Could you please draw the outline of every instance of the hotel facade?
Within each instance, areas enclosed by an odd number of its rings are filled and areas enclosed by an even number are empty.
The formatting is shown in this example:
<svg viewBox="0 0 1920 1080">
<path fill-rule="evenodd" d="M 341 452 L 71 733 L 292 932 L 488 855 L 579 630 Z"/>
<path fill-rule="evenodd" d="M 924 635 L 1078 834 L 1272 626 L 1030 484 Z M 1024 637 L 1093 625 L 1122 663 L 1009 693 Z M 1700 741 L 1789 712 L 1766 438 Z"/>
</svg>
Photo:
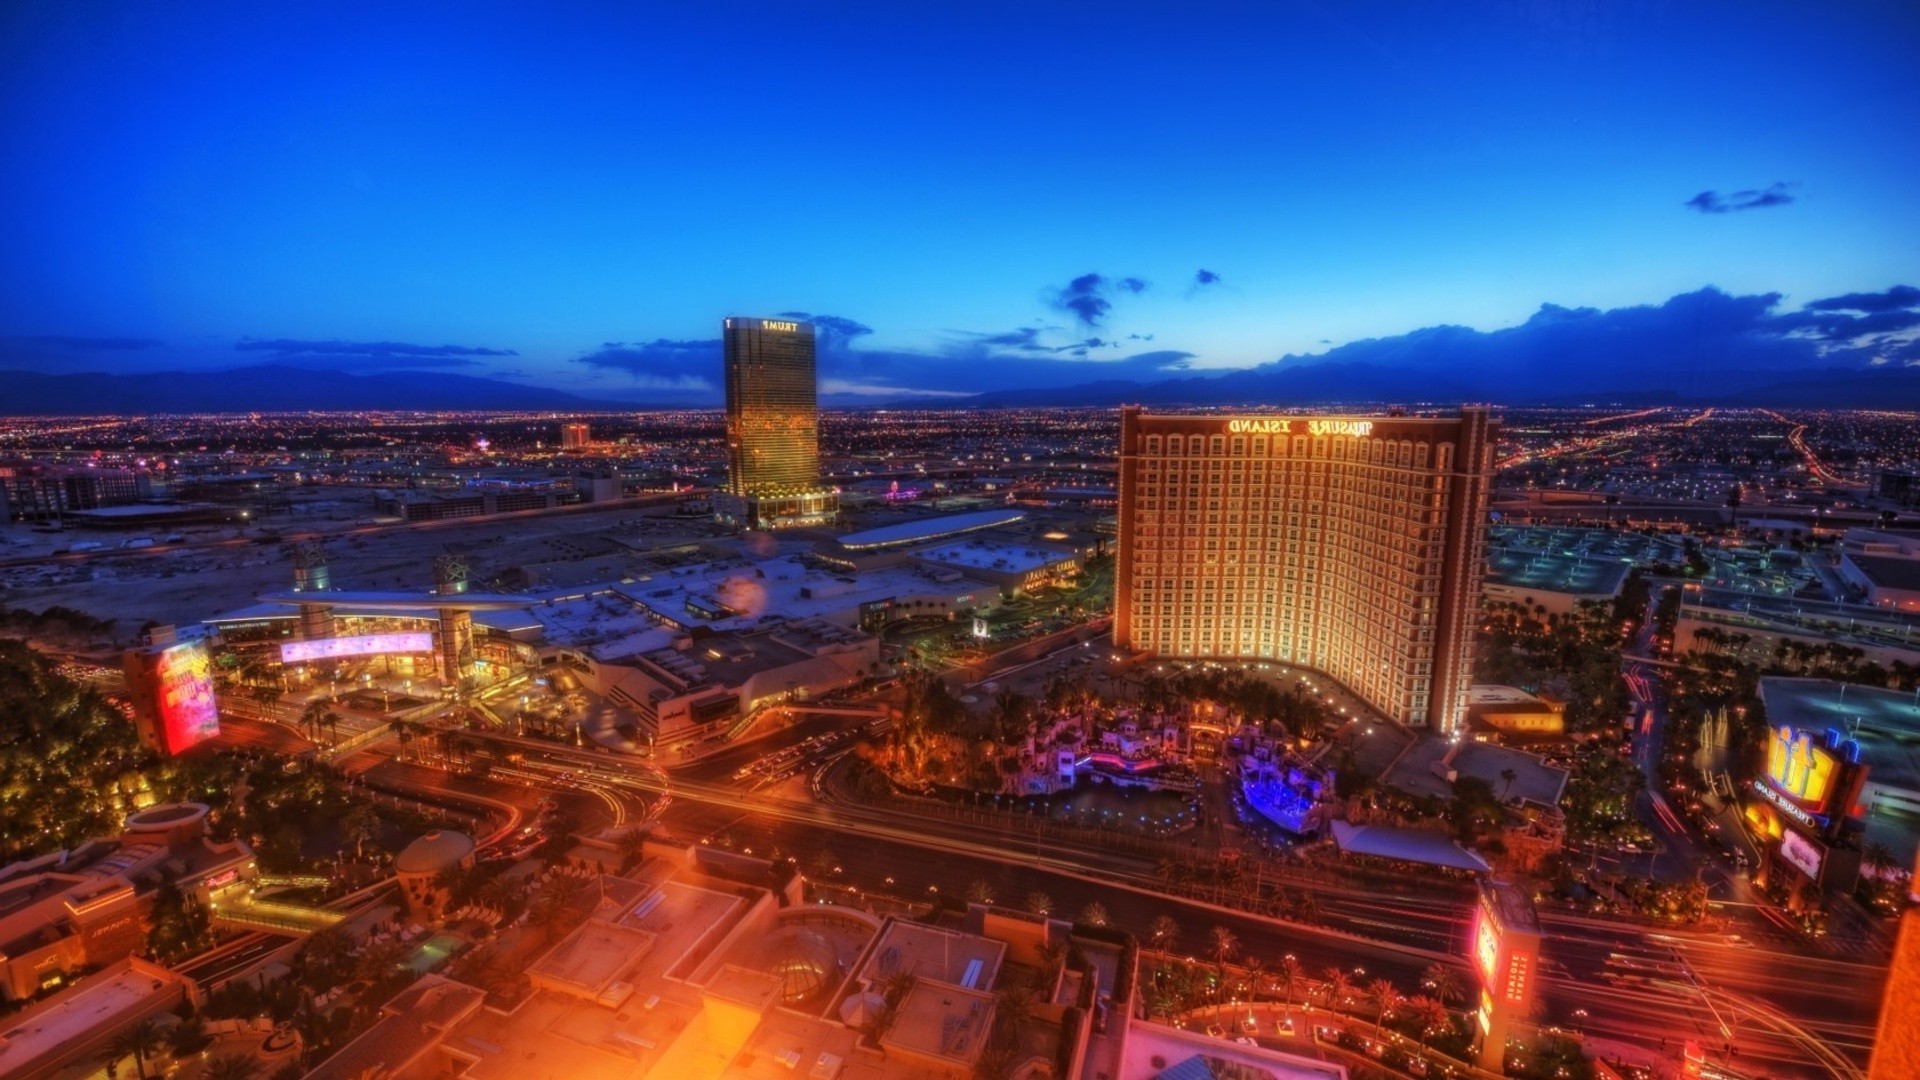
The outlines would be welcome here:
<svg viewBox="0 0 1920 1080">
<path fill-rule="evenodd" d="M 1119 532 L 1114 639 L 1119 648 L 1170 659 L 1281 662 L 1324 671 L 1392 720 L 1449 734 L 1464 726 L 1479 589 L 1484 570 L 1487 499 L 1495 425 L 1484 408 L 1466 407 L 1455 417 L 1333 417 L 1152 414 L 1129 406 L 1122 411 Z"/>
<path fill-rule="evenodd" d="M 811 323 L 772 319 L 728 317 L 722 326 L 729 472 L 726 490 L 714 499 L 722 519 L 746 528 L 771 528 L 828 523 L 838 514 L 838 495 L 822 484 L 819 465 L 815 333 Z"/>
</svg>

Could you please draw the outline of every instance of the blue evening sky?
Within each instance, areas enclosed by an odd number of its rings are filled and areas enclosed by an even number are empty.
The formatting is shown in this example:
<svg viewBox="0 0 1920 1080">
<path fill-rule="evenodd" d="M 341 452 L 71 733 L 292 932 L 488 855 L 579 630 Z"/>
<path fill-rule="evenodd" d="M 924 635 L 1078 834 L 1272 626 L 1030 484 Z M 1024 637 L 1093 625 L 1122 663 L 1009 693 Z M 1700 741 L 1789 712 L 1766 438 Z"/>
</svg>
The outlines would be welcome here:
<svg viewBox="0 0 1920 1080">
<path fill-rule="evenodd" d="M 1780 293 L 1779 313 L 1834 294 L 1881 291 L 1920 278 L 1920 4 L 1559 0 L 1177 4 L 111 3 L 15 0 L 0 9 L 0 368 L 128 370 L 292 361 L 364 369 L 434 366 L 631 400 L 711 390 L 710 343 L 726 313 L 830 315 L 828 390 L 963 390 L 1256 364 L 1448 322 L 1488 331 L 1525 322 L 1545 303 L 1603 309 L 1652 304 L 1711 285 L 1735 296 Z"/>
</svg>

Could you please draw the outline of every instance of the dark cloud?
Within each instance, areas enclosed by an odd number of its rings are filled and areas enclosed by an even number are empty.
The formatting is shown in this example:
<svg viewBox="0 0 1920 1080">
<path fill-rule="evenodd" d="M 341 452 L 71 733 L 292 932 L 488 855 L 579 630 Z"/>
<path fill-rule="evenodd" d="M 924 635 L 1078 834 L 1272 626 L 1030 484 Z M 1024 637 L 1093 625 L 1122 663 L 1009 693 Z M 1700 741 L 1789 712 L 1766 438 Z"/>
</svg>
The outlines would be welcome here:
<svg viewBox="0 0 1920 1080">
<path fill-rule="evenodd" d="M 1147 281 L 1133 277 L 1109 279 L 1098 273 L 1091 272 L 1072 279 L 1066 286 L 1053 291 L 1048 302 L 1057 310 L 1071 314 L 1084 326 L 1098 328 L 1113 307 L 1112 297 L 1117 291 L 1137 295 L 1150 287 Z"/>
<path fill-rule="evenodd" d="M 1817 311 L 1854 311 L 1871 313 L 1897 311 L 1920 307 L 1920 288 L 1903 285 L 1897 285 L 1880 293 L 1851 293 L 1810 302 L 1804 305 L 1806 309 Z"/>
<path fill-rule="evenodd" d="M 873 329 L 853 319 L 830 315 L 814 315 L 804 312 L 778 312 L 778 317 L 810 322 L 816 327 L 816 337 L 830 337 L 846 340 L 872 334 Z"/>
<path fill-rule="evenodd" d="M 1784 182 L 1777 182 L 1764 189 L 1736 191 L 1725 195 L 1711 190 L 1704 191 L 1683 203 L 1684 207 L 1706 214 L 1716 214 L 1786 205 L 1795 201 L 1795 197 L 1787 191 L 1794 185 Z"/>
<path fill-rule="evenodd" d="M 1432 326 L 1396 336 L 1351 342 L 1314 355 L 1291 355 L 1254 370 L 1269 376 L 1315 367 L 1352 372 L 1354 397 L 1440 392 L 1499 400 L 1557 399 L 1584 393 L 1666 389 L 1686 394 L 1715 395 L 1779 372 L 1883 364 L 1902 355 L 1909 342 L 1878 336 L 1920 325 L 1920 312 L 1886 312 L 1857 317 L 1830 311 L 1779 312 L 1780 294 L 1731 295 L 1712 287 L 1672 297 L 1663 303 L 1605 310 L 1544 304 L 1522 325 L 1486 332 L 1460 326 Z"/>
<path fill-rule="evenodd" d="M 354 342 L 333 340 L 255 339 L 249 338 L 235 343 L 236 350 L 270 352 L 279 357 L 314 356 L 401 359 L 417 364 L 425 360 L 474 357 L 509 357 L 518 355 L 517 351 L 453 345 L 432 346 L 394 342 Z"/>
<path fill-rule="evenodd" d="M 149 349 L 163 344 L 158 339 L 122 337 L 97 337 L 58 335 L 25 335 L 0 337 L 0 347 L 20 347 L 77 351 L 120 351 Z"/>
<path fill-rule="evenodd" d="M 575 358 L 573 362 L 596 368 L 626 373 L 645 389 L 657 391 L 710 392 L 720 384 L 722 358 L 721 339 L 683 340 L 657 339 L 650 342 L 611 342 L 594 351 Z"/>
<path fill-rule="evenodd" d="M 1207 269 L 1202 268 L 1197 271 L 1195 277 L 1195 285 L 1200 286 L 1206 286 L 1216 284 L 1221 280 L 1220 275 Z"/>
</svg>

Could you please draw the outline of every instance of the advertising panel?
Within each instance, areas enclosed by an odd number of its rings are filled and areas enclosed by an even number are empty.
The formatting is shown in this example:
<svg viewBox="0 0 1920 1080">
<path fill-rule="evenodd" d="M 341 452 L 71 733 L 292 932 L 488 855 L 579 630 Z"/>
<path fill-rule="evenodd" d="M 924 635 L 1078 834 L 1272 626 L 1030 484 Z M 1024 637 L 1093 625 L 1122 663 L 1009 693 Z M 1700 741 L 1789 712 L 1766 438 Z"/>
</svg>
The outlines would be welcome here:
<svg viewBox="0 0 1920 1080">
<path fill-rule="evenodd" d="M 168 754 L 176 754 L 219 733 L 218 714 L 208 652 L 203 641 L 189 641 L 168 647 L 159 654 L 156 667 L 157 714 Z"/>
<path fill-rule="evenodd" d="M 376 634 L 283 642 L 280 646 L 281 662 L 290 663 L 368 655 L 407 653 L 430 653 L 434 650 L 432 634 L 427 632 Z"/>
<path fill-rule="evenodd" d="M 1823 851 L 1818 845 L 1790 829 L 1783 833 L 1779 850 L 1783 860 L 1811 880 L 1818 881 L 1823 860 Z"/>
<path fill-rule="evenodd" d="M 1831 750 L 1816 742 L 1810 733 L 1799 732 L 1787 725 L 1770 731 L 1767 759 L 1767 779 L 1776 790 L 1816 813 L 1824 810 L 1833 788 L 1840 761 Z"/>
<path fill-rule="evenodd" d="M 1492 985 L 1496 980 L 1497 963 L 1499 947 L 1498 932 L 1493 919 L 1482 911 L 1477 918 L 1475 949 L 1476 959 L 1486 985 Z"/>
</svg>

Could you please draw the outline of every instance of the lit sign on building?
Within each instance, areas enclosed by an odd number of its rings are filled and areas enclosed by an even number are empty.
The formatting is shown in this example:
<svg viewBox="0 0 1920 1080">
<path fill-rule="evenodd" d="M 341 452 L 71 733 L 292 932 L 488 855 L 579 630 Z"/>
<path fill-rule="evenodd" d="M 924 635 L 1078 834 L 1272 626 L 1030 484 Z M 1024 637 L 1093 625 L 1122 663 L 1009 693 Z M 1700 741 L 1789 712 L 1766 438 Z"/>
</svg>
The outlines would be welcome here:
<svg viewBox="0 0 1920 1080">
<path fill-rule="evenodd" d="M 283 642 L 280 646 L 281 662 L 289 663 L 367 655 L 402 653 L 431 653 L 434 648 L 431 632 L 408 632 L 404 633 L 378 634 Z"/>
<path fill-rule="evenodd" d="M 203 641 L 192 641 L 170 646 L 160 653 L 156 667 L 157 714 L 167 753 L 176 754 L 219 733 L 218 715 L 208 653 Z"/>
<path fill-rule="evenodd" d="M 1364 437 L 1370 435 L 1373 422 L 1349 420 L 1311 420 L 1303 422 L 1305 431 L 1313 435 L 1344 435 L 1356 437 Z M 1284 419 L 1235 419 L 1227 422 L 1227 432 L 1234 434 L 1293 434 L 1293 421 Z"/>
<path fill-rule="evenodd" d="M 1529 957 L 1522 952 L 1509 955 L 1505 994 L 1506 1001 L 1515 1004 L 1525 1003 L 1527 994 L 1529 973 Z"/>
<path fill-rule="evenodd" d="M 760 328 L 764 331 L 789 332 L 798 332 L 798 322 L 788 321 L 762 320 Z"/>
<path fill-rule="evenodd" d="M 1824 819 L 1805 810 L 1793 803 L 1787 796 L 1783 795 L 1768 784 L 1760 780 L 1753 780 L 1750 785 L 1772 805 L 1801 824 L 1810 828 L 1818 828 L 1824 824 Z"/>
<path fill-rule="evenodd" d="M 1818 881 L 1824 853 L 1815 843 L 1792 831 L 1787 831 L 1782 834 L 1779 850 L 1782 859 L 1811 880 Z"/>
<path fill-rule="evenodd" d="M 1477 921 L 1475 948 L 1475 955 L 1484 979 L 1490 984 L 1495 978 L 1499 948 L 1498 941 L 1498 932 L 1491 918 L 1482 913 Z"/>
<path fill-rule="evenodd" d="M 1832 752 L 1816 744 L 1811 734 L 1784 725 L 1770 732 L 1767 759 L 1767 776 L 1776 790 L 1817 811 L 1823 808 L 1833 788 L 1838 760 Z"/>
</svg>

